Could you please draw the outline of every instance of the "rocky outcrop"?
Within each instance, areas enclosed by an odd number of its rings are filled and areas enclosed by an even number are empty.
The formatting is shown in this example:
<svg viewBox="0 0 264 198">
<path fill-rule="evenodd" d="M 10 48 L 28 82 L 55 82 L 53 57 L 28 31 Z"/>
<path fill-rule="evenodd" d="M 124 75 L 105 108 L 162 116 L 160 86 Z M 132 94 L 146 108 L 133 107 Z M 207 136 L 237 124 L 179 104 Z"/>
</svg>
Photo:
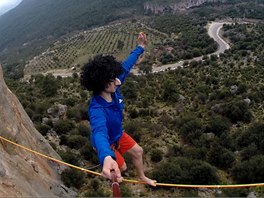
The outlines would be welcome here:
<svg viewBox="0 0 264 198">
<path fill-rule="evenodd" d="M 61 181 L 59 173 L 65 168 L 56 163 L 50 161 L 44 158 L 12 145 L 0 139 L 0 197 L 43 197 L 41 196 L 50 197 L 74 197 L 75 193 L 64 186 Z M 32 122 L 24 110 L 22 106 L 14 94 L 9 90 L 4 81 L 1 65 L 0 66 L 0 136 L 13 141 L 26 147 L 60 160 L 60 157 L 53 149 L 45 139 L 35 128 Z"/>
<path fill-rule="evenodd" d="M 149 1 L 145 3 L 144 4 L 144 10 L 147 12 L 151 12 L 157 14 L 163 13 L 166 12 L 174 12 L 187 9 L 198 6 L 207 2 L 225 2 L 225 0 L 180 0 L 182 1 L 175 0 L 175 2 L 172 1 L 171 3 L 164 3 L 161 1 Z"/>
</svg>

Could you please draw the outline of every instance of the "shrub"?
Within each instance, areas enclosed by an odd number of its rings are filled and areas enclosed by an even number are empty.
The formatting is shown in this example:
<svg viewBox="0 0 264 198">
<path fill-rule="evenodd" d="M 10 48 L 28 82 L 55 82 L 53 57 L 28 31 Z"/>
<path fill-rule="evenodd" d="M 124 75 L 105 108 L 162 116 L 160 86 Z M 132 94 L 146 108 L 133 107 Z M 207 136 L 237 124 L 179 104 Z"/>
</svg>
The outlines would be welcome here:
<svg viewBox="0 0 264 198">
<path fill-rule="evenodd" d="M 199 184 L 217 184 L 219 180 L 218 176 L 216 174 L 216 169 L 209 164 L 205 162 L 198 160 L 192 160 L 182 157 L 178 157 L 176 158 L 172 158 L 169 162 L 165 162 L 161 164 L 156 168 L 154 170 L 152 173 L 152 178 L 157 178 L 160 182 L 173 183 L 194 184 L 194 183 Z"/>
<path fill-rule="evenodd" d="M 89 191 L 85 193 L 84 192 L 84 197 L 110 197 L 111 196 L 108 192 L 104 192 L 104 190 L 100 188 L 98 189 L 97 189 L 93 191 Z"/>
<path fill-rule="evenodd" d="M 64 134 L 60 136 L 60 143 L 58 144 L 62 145 L 66 145 L 67 143 L 67 135 Z"/>
<path fill-rule="evenodd" d="M 71 187 L 72 186 L 78 189 L 80 189 L 84 182 L 85 176 L 84 178 L 84 173 L 80 171 L 73 169 L 67 169 L 62 172 L 61 177 L 63 182 L 67 187 Z"/>
<path fill-rule="evenodd" d="M 57 91 L 59 87 L 56 79 L 52 74 L 48 74 L 48 75 L 44 77 L 41 84 L 42 92 L 45 96 L 50 97 L 52 97 L 56 95 L 57 93 Z"/>
<path fill-rule="evenodd" d="M 49 125 L 44 124 L 40 124 L 36 126 L 36 128 L 41 134 L 45 136 L 51 128 Z"/>
<path fill-rule="evenodd" d="M 79 166 L 79 162 L 80 156 L 70 151 L 67 151 L 65 152 L 61 150 L 59 151 L 58 152 L 58 153 L 64 161 L 70 164 L 72 164 L 78 166 Z"/>
<path fill-rule="evenodd" d="M 58 134 L 66 134 L 71 131 L 74 127 L 74 123 L 72 121 L 64 120 L 59 120 L 55 123 L 54 124 L 53 128 L 57 133 Z"/>
<path fill-rule="evenodd" d="M 83 124 L 79 124 L 81 125 L 77 125 L 79 126 L 77 127 L 80 135 L 81 135 L 85 137 L 89 137 L 90 135 L 90 128 L 87 126 Z"/>
<path fill-rule="evenodd" d="M 206 126 L 206 131 L 209 132 L 211 132 L 218 136 L 220 136 L 223 132 L 228 131 L 231 126 L 231 125 L 230 121 L 226 118 L 221 116 L 212 116 L 209 121 L 207 128 Z"/>
<path fill-rule="evenodd" d="M 34 123 L 41 123 L 42 121 L 43 115 L 41 114 L 33 114 L 32 118 L 31 118 Z"/>
<path fill-rule="evenodd" d="M 233 164 L 235 160 L 235 157 L 233 153 L 227 149 L 223 148 L 223 147 L 216 143 L 213 143 L 208 153 L 208 162 L 213 165 L 220 168 L 224 168 L 224 169 L 232 167 Z"/>
<path fill-rule="evenodd" d="M 188 158 L 196 159 L 200 160 L 204 160 L 206 159 L 206 155 L 208 151 L 209 150 L 205 147 L 197 147 L 199 148 L 194 147 L 191 147 L 183 149 L 183 156 L 184 156 Z"/>
<path fill-rule="evenodd" d="M 184 154 L 184 149 L 181 147 L 177 145 L 173 145 L 172 147 L 169 147 L 167 155 L 168 157 L 175 156 L 183 156 Z"/>
<path fill-rule="evenodd" d="M 95 164 L 98 164 L 99 163 L 96 152 L 93 148 L 91 144 L 90 143 L 86 143 L 80 150 L 80 152 L 84 159 L 85 159 Z"/>
<path fill-rule="evenodd" d="M 67 135 L 67 138 L 66 145 L 70 147 L 70 148 L 79 149 L 84 145 L 85 145 L 86 142 L 88 142 L 88 138 L 82 137 L 84 136 L 76 135 Z"/>
<path fill-rule="evenodd" d="M 222 191 L 222 195 L 220 196 L 225 197 L 248 197 L 249 191 L 249 189 L 244 188 L 242 189 L 223 189 Z"/>
<path fill-rule="evenodd" d="M 79 121 L 81 120 L 81 115 L 77 108 L 75 107 L 70 107 L 72 108 L 68 108 L 67 111 L 66 116 L 67 114 L 67 118 L 72 120 Z"/>
<path fill-rule="evenodd" d="M 131 121 L 127 121 L 124 126 L 124 128 L 133 138 L 136 142 L 140 142 L 141 135 L 140 130 L 141 132 L 142 125 L 141 121 L 133 120 L 129 120 Z"/>
<path fill-rule="evenodd" d="M 179 97 L 178 91 L 177 90 L 177 86 L 176 82 L 172 81 L 173 80 L 168 80 L 168 81 L 164 83 L 163 94 L 162 98 L 163 96 L 164 101 L 173 102 L 177 102 Z"/>
<path fill-rule="evenodd" d="M 131 189 L 127 186 L 123 184 L 120 186 L 120 189 L 122 197 L 132 197 L 132 193 Z"/>
<path fill-rule="evenodd" d="M 264 132 L 263 134 L 264 128 L 264 124 L 260 122 L 255 122 L 250 125 L 249 128 L 240 133 L 236 140 L 237 140 L 237 144 L 241 147 L 239 148 L 247 147 L 251 144 L 254 143 L 259 151 L 262 153 L 264 152 Z"/>
<path fill-rule="evenodd" d="M 197 143 L 197 141 L 200 137 L 203 131 L 203 129 L 202 125 L 201 120 L 191 115 L 186 115 L 180 119 L 180 128 L 179 128 L 181 136 L 182 136 L 185 141 L 193 144 Z"/>
<path fill-rule="evenodd" d="M 151 161 L 156 162 L 160 162 L 162 159 L 163 152 L 162 151 L 158 149 L 154 149 L 153 151 L 152 149 L 151 156 Z"/>
<path fill-rule="evenodd" d="M 232 123 L 235 123 L 239 121 L 249 122 L 250 121 L 252 117 L 252 113 L 250 112 L 249 107 L 247 103 L 243 101 L 234 101 L 236 102 L 231 102 L 223 105 L 223 112 L 222 114 L 226 117 L 230 119 Z"/>
<path fill-rule="evenodd" d="M 199 64 L 196 60 L 192 60 L 189 64 L 191 68 L 194 68 L 198 66 Z"/>
<path fill-rule="evenodd" d="M 136 100 L 137 98 L 137 94 L 138 96 L 137 90 L 138 88 L 136 83 L 135 82 L 128 79 L 128 81 L 126 81 L 126 83 L 122 86 L 121 91 L 122 89 L 122 93 L 124 97 L 131 100 Z"/>
<path fill-rule="evenodd" d="M 259 151 L 255 143 L 254 142 L 252 143 L 247 147 L 242 150 L 240 154 L 241 158 L 244 162 L 244 160 L 249 160 L 250 158 L 258 153 L 259 153 Z"/>
<path fill-rule="evenodd" d="M 127 111 L 132 119 L 137 118 L 139 115 L 139 113 L 137 109 L 135 108 L 129 108 L 128 111 Z"/>
<path fill-rule="evenodd" d="M 235 180 L 239 183 L 259 183 L 263 182 L 264 174 L 264 155 L 259 155 L 252 157 L 250 160 L 244 161 L 235 165 L 232 169 L 231 173 Z"/>
<path fill-rule="evenodd" d="M 74 106 L 77 102 L 78 100 L 75 98 L 68 98 L 64 99 L 64 104 L 68 106 Z"/>
</svg>

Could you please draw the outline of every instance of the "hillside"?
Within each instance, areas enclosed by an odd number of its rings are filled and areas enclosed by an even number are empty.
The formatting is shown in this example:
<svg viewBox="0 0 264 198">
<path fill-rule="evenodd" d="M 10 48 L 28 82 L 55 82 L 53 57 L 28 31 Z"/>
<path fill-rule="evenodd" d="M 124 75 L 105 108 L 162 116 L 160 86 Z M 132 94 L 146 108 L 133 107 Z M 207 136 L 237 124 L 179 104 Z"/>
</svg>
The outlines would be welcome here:
<svg viewBox="0 0 264 198">
<path fill-rule="evenodd" d="M 111 25 L 104 26 L 87 31 L 81 31 L 73 35 L 65 36 L 56 42 L 46 51 L 30 60 L 25 66 L 24 75 L 28 76 L 29 75 L 45 72 L 50 70 L 63 69 L 69 69 L 73 67 L 79 70 L 81 66 L 90 58 L 96 55 L 101 53 L 105 54 L 107 53 L 116 55 L 120 59 L 124 58 L 124 55 L 128 54 L 129 52 L 136 44 L 137 32 L 143 31 L 147 33 L 150 39 L 149 48 L 153 48 L 153 46 L 168 37 L 167 35 L 161 32 L 156 31 L 147 26 L 142 23 L 138 22 L 128 22 L 125 24 L 119 23 Z"/>
<path fill-rule="evenodd" d="M 263 117 L 264 84 L 263 79 L 264 69 L 263 31 L 263 0 L 251 2 L 237 0 L 221 2 L 207 2 L 179 13 L 169 10 L 159 14 L 147 13 L 148 17 L 119 20 L 104 26 L 71 32 L 47 44 L 47 48 L 32 49 L 37 54 L 29 53 L 23 64 L 13 64 L 5 70 L 15 79 L 6 79 L 7 84 L 18 98 L 36 128 L 52 147 L 45 145 L 50 149 L 56 151 L 64 161 L 79 166 L 101 172 L 96 155 L 89 141 L 90 129 L 87 116 L 87 105 L 92 95 L 80 86 L 78 70 L 74 70 L 72 75 L 64 78 L 46 73 L 58 68 L 70 68 L 77 63 L 79 69 L 84 61 L 98 53 L 110 53 L 122 60 L 135 45 L 135 36 L 142 28 L 149 34 L 150 42 L 142 62 L 138 66 L 143 75 L 130 75 L 121 89 L 125 102 L 124 127 L 144 149 L 146 174 L 164 183 L 203 184 L 226 184 L 259 183 L 263 182 L 264 156 Z M 222 190 L 194 189 L 189 190 L 169 188 L 149 188 L 145 186 L 121 183 L 122 196 L 129 197 L 151 196 L 164 197 L 172 196 L 201 197 L 245 197 L 253 193 L 258 197 L 263 197 L 263 188 L 226 189 Z M 110 184 L 102 178 L 83 174 L 72 169 L 61 172 L 62 180 L 66 186 L 78 190 L 78 195 L 82 197 L 111 196 Z M 207 34 L 206 26 L 209 21 L 216 19 L 231 20 L 235 23 L 225 24 L 219 33 L 230 44 L 230 49 L 218 55 L 207 55 L 217 50 L 217 45 Z M 23 123 L 18 116 L 11 114 L 0 114 L 0 124 L 6 129 L 14 123 Z M 168 63 L 172 64 L 179 61 L 183 63 L 181 68 L 152 73 L 152 66 L 158 67 Z M 27 81 L 13 80 L 24 75 L 17 75 L 18 65 L 23 67 L 27 64 L 25 72 L 29 75 Z M 136 179 L 134 170 L 131 166 L 131 159 L 126 156 L 128 167 L 125 177 L 129 179 Z M 1 107 L 12 106 L 5 97 L 10 92 L 5 89 L 2 93 L 0 101 L 4 101 Z M 157 5 L 169 5 L 173 0 L 163 1 L 145 1 Z M 35 134 L 31 139 L 37 140 L 41 137 L 35 129 L 29 128 Z M 3 149 L 7 158 L 14 157 Z M 7 172 L 0 169 L 0 175 Z M 24 127 L 24 123 L 16 127 Z M 43 149 L 44 154 L 50 152 Z M 17 112 L 13 109 L 7 112 Z M 18 54 L 12 53 L 13 58 Z M 203 57 L 198 60 L 194 57 Z M 29 50 L 32 45 L 27 45 Z"/>
<path fill-rule="evenodd" d="M 0 197 L 23 197 L 32 196 L 37 197 L 41 196 L 60 197 L 71 197 L 76 194 L 62 184 L 59 173 L 65 169 L 65 167 L 52 163 L 45 159 L 27 152 L 12 145 L 0 139 L 0 153 L 1 157 L 0 166 L 0 176 L 1 180 L 0 191 Z M 60 159 L 60 156 L 56 153 L 45 139 L 35 128 L 32 122 L 24 110 L 22 106 L 16 97 L 7 87 L 3 79 L 2 67 L 0 65 L 0 112 L 1 110 L 0 119 L 0 135 L 10 140 L 23 145 L 34 150 L 44 153 L 47 155 Z"/>
<path fill-rule="evenodd" d="M 152 5 L 152 2 L 159 6 L 167 5 L 167 2 L 161 2 L 141 0 L 117 0 L 113 2 L 105 0 L 79 0 L 75 1 L 67 0 L 60 0 L 56 1 L 50 0 L 43 1 L 23 0 L 21 4 L 13 10 L 0 17 L 0 32 L 2 36 L 0 43 L 0 51 L 12 47 L 20 47 L 23 45 L 30 45 L 36 40 L 39 42 L 44 39 L 51 39 L 76 30 L 83 30 L 95 26 L 100 26 L 119 19 L 130 18 L 137 18 L 143 15 L 149 9 L 147 5 Z M 200 0 L 190 1 L 184 1 L 174 0 L 173 2 L 181 3 L 185 9 L 191 7 L 201 5 L 209 0 L 198 1 Z"/>
<path fill-rule="evenodd" d="M 50 0 L 43 1 L 23 0 L 21 4 L 13 10 L 0 17 L 0 31 L 1 35 L 0 50 L 3 50 L 10 47 L 19 47 L 23 45 L 30 45 L 36 41 L 39 42 L 44 39 L 52 39 L 70 32 L 76 30 L 89 28 L 93 26 L 98 26 L 106 24 L 117 19 L 135 16 L 137 14 L 135 10 L 140 11 L 140 7 L 141 1 L 137 0 L 130 1 L 124 0 L 118 0 L 113 3 L 109 3 L 109 1 L 105 0 L 93 1 L 95 0 L 79 0 L 75 1 L 67 0 L 60 0 L 56 1 Z"/>
<path fill-rule="evenodd" d="M 136 19 L 142 19 L 142 17 L 151 16 L 156 13 L 178 13 L 198 7 L 197 14 L 202 16 L 206 16 L 212 20 L 223 17 L 241 17 L 259 18 L 263 17 L 263 11 L 262 6 L 257 6 L 263 4 L 261 1 L 248 2 L 244 0 L 242 1 L 234 1 L 228 0 L 224 1 L 210 0 L 193 0 L 189 1 L 177 0 L 164 1 L 150 0 L 142 0 L 144 1 L 134 0 L 130 1 L 126 0 L 118 0 L 114 2 L 105 0 L 79 0 L 75 1 L 67 0 L 60 0 L 56 1 L 50 0 L 42 1 L 24 0 L 19 6 L 0 17 L 0 33 L 1 37 L 0 44 L 0 59 L 3 65 L 5 74 L 9 69 L 12 72 L 22 72 L 27 61 L 47 50 L 51 44 L 55 42 L 60 37 L 74 31 L 87 30 L 93 27 L 97 27 L 108 24 L 114 21 L 127 19 L 131 20 Z M 246 9 L 248 3 L 250 4 L 251 10 Z M 201 9 L 201 5 L 207 5 Z M 233 5 L 237 7 L 234 9 Z"/>
<path fill-rule="evenodd" d="M 261 32 L 263 31 L 263 23 L 243 24 L 224 25 L 223 34 L 230 41 L 231 49 L 220 55 L 220 57 L 214 56 L 209 57 L 205 56 L 202 61 L 194 61 L 188 62 L 189 66 L 170 71 L 140 76 L 130 76 L 122 88 L 122 93 L 126 99 L 125 128 L 143 147 L 146 152 L 145 161 L 146 159 L 147 174 L 150 174 L 160 182 L 173 183 L 202 184 L 239 183 L 249 183 L 262 182 L 263 156 L 263 92 L 263 51 L 262 47 L 263 39 Z M 86 110 L 90 94 L 80 87 L 78 74 L 74 73 L 73 77 L 61 78 L 56 78 L 51 75 L 35 75 L 27 82 L 21 83 L 13 81 L 8 81 L 10 87 L 14 89 L 22 104 L 40 132 L 48 138 L 58 133 L 59 139 L 53 140 L 53 146 L 65 161 L 86 167 L 90 167 L 98 164 L 95 154 L 90 146 L 88 138 L 90 131 L 86 121 L 87 117 Z M 107 184 L 100 179 L 87 177 L 84 181 L 81 176 L 75 176 L 83 180 L 81 187 L 78 183 L 79 192 L 83 195 L 98 196 L 109 195 Z M 189 196 L 197 196 L 202 192 L 198 190 L 190 191 L 172 191 L 161 189 L 154 192 L 160 196 L 185 194 Z M 248 188 L 243 190 L 221 190 L 221 196 L 246 196 L 249 192 Z M 56 109 L 60 109 L 62 105 L 67 105 L 67 114 L 56 120 Z M 122 184 L 127 196 L 135 196 L 135 189 L 131 185 Z M 142 189 L 139 194 L 146 195 L 152 192 L 148 189 Z M 67 186 L 76 185 L 74 180 L 67 179 Z M 129 166 L 129 176 L 134 177 L 134 170 Z M 93 187 L 99 184 L 103 186 L 98 189 Z M 259 189 L 250 189 L 255 191 Z"/>
</svg>

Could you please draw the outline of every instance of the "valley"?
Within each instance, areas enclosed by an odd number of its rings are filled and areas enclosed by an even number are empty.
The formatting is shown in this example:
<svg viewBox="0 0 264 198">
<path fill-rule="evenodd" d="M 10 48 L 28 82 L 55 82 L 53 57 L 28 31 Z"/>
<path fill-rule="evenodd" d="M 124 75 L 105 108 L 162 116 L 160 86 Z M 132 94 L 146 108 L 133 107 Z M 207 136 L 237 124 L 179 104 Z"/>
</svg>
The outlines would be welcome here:
<svg viewBox="0 0 264 198">
<path fill-rule="evenodd" d="M 123 60 L 135 46 L 138 32 L 143 31 L 148 34 L 149 42 L 144 58 L 127 78 L 121 89 L 125 105 L 123 128 L 144 148 L 144 166 L 147 176 L 157 179 L 159 183 L 169 183 L 195 185 L 250 184 L 263 182 L 264 156 L 263 144 L 264 114 L 264 45 L 263 1 L 228 0 L 224 1 L 192 1 L 170 0 L 166 1 L 152 0 L 145 1 L 135 0 L 116 0 L 113 4 L 106 0 L 80 0 L 78 4 L 73 4 L 72 0 L 25 1 L 22 5 L 6 15 L 5 21 L 12 21 L 10 26 L 0 18 L 0 59 L 5 77 L 0 79 L 0 87 L 2 91 L 0 103 L 0 135 L 22 144 L 30 142 L 36 150 L 45 143 L 42 153 L 47 154 L 45 148 L 49 148 L 55 157 L 73 165 L 101 172 L 97 156 L 90 144 L 90 127 L 86 109 L 93 94 L 81 87 L 79 73 L 84 63 L 89 59 L 100 53 L 114 55 L 119 61 Z M 55 170 L 57 174 L 51 174 L 50 179 L 58 176 L 58 186 L 41 185 L 42 169 L 38 172 L 37 166 L 43 167 L 43 170 L 53 170 L 53 167 L 31 155 L 16 150 L 4 143 L 0 142 L 0 154 L 4 154 L 5 159 L 0 168 L 0 177 L 7 181 L 4 187 L 0 185 L 0 197 L 8 186 L 12 195 L 17 193 L 18 186 L 25 186 L 20 192 L 26 195 L 37 194 L 34 187 L 26 186 L 31 181 L 29 172 L 33 171 L 41 195 L 48 192 L 58 195 L 68 188 L 76 192 L 76 197 L 111 197 L 110 183 L 101 177 L 95 177 L 73 169 Z M 124 183 L 120 184 L 122 196 L 127 197 L 243 197 L 252 196 L 263 197 L 263 187 L 227 189 L 188 189 L 165 187 L 151 188 L 145 185 Z M 125 179 L 137 179 L 130 157 L 125 155 L 128 169 L 124 175 Z M 23 160 L 24 171 L 18 171 L 19 167 L 14 165 Z M 8 170 L 17 169 L 14 175 Z M 17 181 L 9 179 L 16 175 Z"/>
</svg>

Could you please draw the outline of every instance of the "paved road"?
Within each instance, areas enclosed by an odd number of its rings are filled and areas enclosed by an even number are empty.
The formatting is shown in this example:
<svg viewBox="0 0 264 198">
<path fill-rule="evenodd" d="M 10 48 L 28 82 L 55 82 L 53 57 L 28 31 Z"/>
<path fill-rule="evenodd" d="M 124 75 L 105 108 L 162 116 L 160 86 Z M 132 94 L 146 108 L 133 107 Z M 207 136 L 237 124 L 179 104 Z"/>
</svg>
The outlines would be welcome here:
<svg viewBox="0 0 264 198">
<path fill-rule="evenodd" d="M 217 51 L 211 54 L 208 54 L 209 56 L 213 54 L 218 55 L 226 50 L 230 48 L 229 44 L 224 41 L 220 36 L 219 34 L 220 30 L 223 26 L 223 24 L 228 24 L 225 22 L 212 22 L 208 24 L 208 32 L 209 36 L 213 38 L 218 44 L 218 48 Z M 179 61 L 179 62 L 172 64 L 163 65 L 152 69 L 152 72 L 155 73 L 167 70 L 168 69 L 173 70 L 177 68 L 178 67 L 182 67 L 184 61 Z M 195 60 L 197 61 L 202 60 L 202 56 L 187 60 L 188 61 Z M 140 75 L 137 70 L 132 70 L 132 72 L 136 75 Z"/>
<path fill-rule="evenodd" d="M 224 51 L 230 48 L 229 44 L 227 43 L 220 37 L 219 32 L 220 30 L 223 26 L 223 24 L 227 24 L 228 23 L 218 22 L 212 22 L 209 26 L 208 32 L 209 36 L 213 38 L 218 44 L 218 50 L 212 54 L 220 55 L 218 54 L 223 53 L 224 53 Z"/>
</svg>

